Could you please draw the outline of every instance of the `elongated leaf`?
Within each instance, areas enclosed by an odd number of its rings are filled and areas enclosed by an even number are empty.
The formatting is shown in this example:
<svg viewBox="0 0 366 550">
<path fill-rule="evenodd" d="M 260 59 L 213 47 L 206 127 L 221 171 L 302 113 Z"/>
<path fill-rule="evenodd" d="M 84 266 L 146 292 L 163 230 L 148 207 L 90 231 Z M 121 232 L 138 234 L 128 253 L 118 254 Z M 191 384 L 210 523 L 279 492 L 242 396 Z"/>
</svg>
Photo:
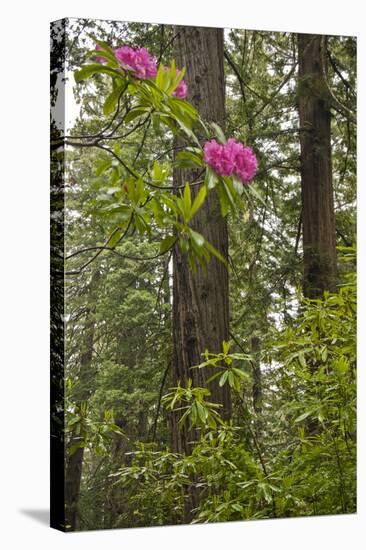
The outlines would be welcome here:
<svg viewBox="0 0 366 550">
<path fill-rule="evenodd" d="M 109 247 L 114 248 L 118 243 L 121 238 L 122 234 L 122 229 L 119 229 L 111 235 L 111 236 L 107 243 Z"/>
<path fill-rule="evenodd" d="M 205 199 L 207 194 L 207 190 L 205 186 L 203 186 L 195 198 L 192 207 L 190 211 L 190 219 L 193 217 L 202 205 Z"/>
<path fill-rule="evenodd" d="M 111 166 L 111 160 L 109 159 L 105 159 L 107 160 L 103 160 L 98 163 L 95 172 L 96 176 L 100 176 L 106 170 Z"/>
<path fill-rule="evenodd" d="M 228 263 L 226 259 L 219 253 L 217 249 L 206 240 L 205 242 L 205 246 L 208 251 L 218 259 L 222 262 L 228 267 Z"/>
<path fill-rule="evenodd" d="M 127 124 L 134 120 L 136 118 L 143 115 L 147 115 L 145 114 L 150 110 L 146 107 L 137 107 L 133 109 L 125 116 L 124 121 Z"/>
<path fill-rule="evenodd" d="M 74 77 L 76 82 L 81 82 L 79 81 L 85 80 L 98 73 L 103 73 L 115 76 L 118 75 L 121 79 L 123 75 L 119 75 L 117 71 L 100 64 L 89 64 L 91 65 L 86 65 L 79 70 L 74 73 Z"/>
<path fill-rule="evenodd" d="M 118 63 L 113 53 L 109 53 L 108 51 L 104 50 L 94 50 L 88 53 L 89 57 L 95 58 L 98 57 L 103 58 L 107 61 L 109 66 L 116 68 L 118 67 Z"/>
<path fill-rule="evenodd" d="M 111 112 L 113 112 L 117 104 L 122 92 L 123 88 L 120 86 L 113 91 L 107 97 L 103 106 L 103 111 L 104 115 L 108 116 Z"/>
<path fill-rule="evenodd" d="M 298 359 L 301 366 L 305 368 L 306 366 L 306 360 L 303 352 L 299 352 L 298 355 Z"/>
<path fill-rule="evenodd" d="M 189 183 L 187 182 L 184 189 L 183 200 L 184 212 L 184 216 L 186 220 L 189 220 L 192 203 L 191 202 L 191 192 Z"/>
<path fill-rule="evenodd" d="M 250 378 L 250 376 L 246 373 L 237 368 L 233 367 L 232 369 L 235 373 L 237 375 L 241 378 L 244 379 L 249 380 Z"/>
<path fill-rule="evenodd" d="M 313 411 L 307 411 L 295 419 L 295 423 L 301 422 L 302 421 L 306 419 L 312 412 Z"/>
<path fill-rule="evenodd" d="M 225 384 L 227 380 L 229 375 L 229 371 L 227 369 L 222 375 L 220 378 L 219 382 L 219 386 L 221 387 Z"/>
<path fill-rule="evenodd" d="M 172 247 L 177 240 L 177 236 L 173 235 L 168 235 L 161 241 L 160 246 L 160 253 L 163 254 L 172 248 Z"/>
<path fill-rule="evenodd" d="M 202 424 L 205 424 L 208 416 L 208 412 L 206 408 L 200 403 L 197 400 L 196 405 L 199 419 L 201 420 Z"/>
<path fill-rule="evenodd" d="M 191 237 L 194 241 L 195 243 L 198 247 L 202 247 L 205 243 L 205 239 L 204 238 L 201 234 L 197 232 L 192 229 L 190 229 L 189 232 Z"/>
<path fill-rule="evenodd" d="M 226 138 L 222 130 L 219 125 L 214 122 L 211 122 L 211 125 L 215 132 L 217 138 L 220 143 L 225 144 L 226 142 Z"/>
</svg>

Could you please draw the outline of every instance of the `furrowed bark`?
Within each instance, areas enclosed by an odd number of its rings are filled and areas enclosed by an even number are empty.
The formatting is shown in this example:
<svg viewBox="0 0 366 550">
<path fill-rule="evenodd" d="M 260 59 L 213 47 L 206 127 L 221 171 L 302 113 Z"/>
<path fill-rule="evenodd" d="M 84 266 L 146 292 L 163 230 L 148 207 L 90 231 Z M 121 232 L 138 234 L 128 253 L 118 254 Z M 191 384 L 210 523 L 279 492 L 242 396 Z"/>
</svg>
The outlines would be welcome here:
<svg viewBox="0 0 366 550">
<path fill-rule="evenodd" d="M 323 53 L 325 38 L 317 35 L 299 34 L 298 39 L 299 73 L 299 107 L 300 127 L 305 130 L 300 134 L 301 154 L 301 175 L 304 269 L 303 288 L 305 296 L 312 298 L 322 297 L 324 290 L 336 291 L 336 246 L 334 204 L 332 176 L 331 141 L 331 115 L 330 110 L 331 100 L 326 84 L 326 62 Z"/>
</svg>

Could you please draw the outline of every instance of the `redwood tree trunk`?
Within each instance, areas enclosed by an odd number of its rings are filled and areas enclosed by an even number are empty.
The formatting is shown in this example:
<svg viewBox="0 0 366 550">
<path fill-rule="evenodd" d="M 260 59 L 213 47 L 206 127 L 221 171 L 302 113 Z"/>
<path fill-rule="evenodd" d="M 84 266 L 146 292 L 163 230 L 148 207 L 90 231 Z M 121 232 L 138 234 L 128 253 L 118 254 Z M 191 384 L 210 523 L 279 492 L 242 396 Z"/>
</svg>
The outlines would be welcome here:
<svg viewBox="0 0 366 550">
<path fill-rule="evenodd" d="M 325 80 L 326 70 L 325 56 L 323 56 L 322 37 L 317 35 L 305 34 L 298 34 L 299 73 L 299 108 L 300 126 L 302 130 L 300 139 L 301 147 L 301 171 L 304 271 L 303 287 L 305 296 L 312 298 L 322 297 L 324 290 L 336 291 L 336 244 L 331 152 L 331 125 L 330 102 Z"/>
<path fill-rule="evenodd" d="M 173 258 L 173 381 L 175 386 L 179 380 L 184 386 L 188 378 L 192 378 L 194 386 L 203 386 L 212 373 L 204 369 L 189 369 L 203 361 L 202 353 L 207 349 L 214 353 L 222 352 L 222 342 L 229 339 L 229 308 L 228 271 L 223 263 L 212 257 L 206 271 L 199 268 L 194 274 L 189 268 L 186 255 L 175 246 Z M 180 32 L 176 40 L 176 54 L 177 66 L 186 68 L 185 78 L 189 92 L 189 99 L 197 109 L 204 120 L 214 121 L 223 127 L 225 119 L 225 104 L 223 34 L 223 29 L 191 27 L 178 27 L 175 32 Z M 228 254 L 228 237 L 226 220 L 221 216 L 219 203 L 215 192 L 210 192 L 205 202 L 192 221 L 192 228 L 202 234 L 226 259 Z M 189 454 L 191 450 L 190 442 L 196 440 L 200 435 L 194 430 L 188 432 L 186 425 L 179 431 L 177 424 L 179 418 L 177 413 L 173 418 L 173 450 Z M 217 379 L 209 385 L 212 401 L 223 404 L 222 413 L 226 418 L 230 413 L 230 396 L 227 386 L 219 387 Z M 197 171 L 175 170 L 175 186 L 181 186 L 187 181 L 192 181 L 197 174 Z M 199 189 L 192 187 L 192 195 L 196 194 Z"/>
</svg>

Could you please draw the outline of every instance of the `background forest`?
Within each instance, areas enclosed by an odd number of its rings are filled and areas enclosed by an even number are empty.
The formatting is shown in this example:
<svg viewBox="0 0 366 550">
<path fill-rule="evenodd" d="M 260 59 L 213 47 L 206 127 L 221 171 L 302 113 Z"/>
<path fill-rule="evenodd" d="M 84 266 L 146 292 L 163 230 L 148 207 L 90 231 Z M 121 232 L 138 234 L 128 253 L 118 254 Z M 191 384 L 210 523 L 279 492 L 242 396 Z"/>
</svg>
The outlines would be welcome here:
<svg viewBox="0 0 366 550">
<path fill-rule="evenodd" d="M 65 336 L 65 408 L 54 419 L 54 433 L 60 436 L 57 420 L 66 416 L 61 432 L 65 446 L 65 530 L 78 530 L 347 513 L 356 512 L 356 39 L 352 37 L 304 35 L 231 29 L 214 29 L 76 19 L 52 26 L 51 101 L 57 106 L 63 76 L 75 97 L 75 118 L 65 137 L 55 123 L 51 124 L 53 175 L 65 191 L 64 218 L 53 223 L 54 302 L 60 298 L 58 280 L 65 283 L 64 333 L 53 323 L 53 341 Z M 252 148 L 259 164 L 252 183 L 219 175 L 202 160 L 202 143 L 211 138 L 223 145 L 230 136 Z M 167 69 L 156 74 L 154 87 L 130 74 L 121 81 L 114 76 L 110 48 L 126 45 L 146 49 Z M 187 98 L 175 94 L 183 79 L 187 88 Z M 58 189 L 52 191 L 53 208 L 60 209 Z M 61 231 L 65 230 L 64 250 L 56 243 Z M 103 60 L 96 63 L 95 43 Z"/>
</svg>

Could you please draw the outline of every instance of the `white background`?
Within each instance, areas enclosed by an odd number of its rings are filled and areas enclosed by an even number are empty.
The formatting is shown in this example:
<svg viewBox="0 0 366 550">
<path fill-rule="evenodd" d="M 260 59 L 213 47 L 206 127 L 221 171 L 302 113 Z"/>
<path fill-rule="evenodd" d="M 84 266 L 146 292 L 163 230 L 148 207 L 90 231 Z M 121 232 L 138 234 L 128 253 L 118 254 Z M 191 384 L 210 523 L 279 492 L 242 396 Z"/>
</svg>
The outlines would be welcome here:
<svg viewBox="0 0 366 550">
<path fill-rule="evenodd" d="M 249 2 L 230 0 L 218 3 L 211 0 L 136 0 L 132 2 L 88 1 L 12 2 L 8 0 L 1 8 L 0 106 L 1 110 L 0 219 L 0 290 L 1 296 L 0 327 L 0 408 L 1 431 L 0 436 L 0 546 L 6 550 L 27 548 L 40 550 L 72 548 L 93 550 L 102 548 L 155 549 L 237 548 L 276 549 L 357 549 L 362 547 L 362 526 L 366 519 L 365 400 L 365 352 L 363 331 L 366 327 L 364 246 L 365 228 L 365 102 L 366 76 L 365 52 L 366 34 L 362 14 L 362 1 L 278 0 Z M 359 266 L 359 476 L 358 480 L 359 498 L 357 515 L 223 524 L 208 526 L 173 527 L 64 534 L 48 528 L 49 476 L 49 366 L 48 355 L 49 261 L 48 182 L 49 62 L 49 21 L 72 16 L 215 26 L 235 26 L 240 28 L 358 35 L 359 74 L 359 158 L 358 162 Z"/>
</svg>

